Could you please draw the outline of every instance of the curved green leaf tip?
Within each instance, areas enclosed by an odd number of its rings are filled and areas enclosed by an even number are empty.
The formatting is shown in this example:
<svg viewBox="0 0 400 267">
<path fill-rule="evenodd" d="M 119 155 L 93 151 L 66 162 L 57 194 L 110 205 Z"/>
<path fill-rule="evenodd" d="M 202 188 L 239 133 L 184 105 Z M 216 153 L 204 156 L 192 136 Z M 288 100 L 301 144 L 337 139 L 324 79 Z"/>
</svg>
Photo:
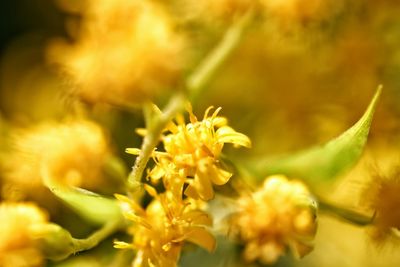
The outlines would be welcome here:
<svg viewBox="0 0 400 267">
<path fill-rule="evenodd" d="M 368 137 L 370 127 L 375 110 L 382 91 L 382 86 L 380 85 L 367 109 L 363 115 L 353 126 L 336 138 L 322 145 L 313 147 L 293 154 L 272 159 L 266 159 L 258 161 L 254 164 L 253 163 L 248 167 L 258 178 L 263 179 L 268 175 L 277 174 L 284 174 L 290 177 L 303 179 L 311 184 L 321 181 L 329 181 L 336 177 L 357 163 L 358 160 L 361 156 Z"/>
<path fill-rule="evenodd" d="M 112 220 L 116 220 L 123 217 L 119 206 L 117 200 L 108 198 L 102 196 L 87 190 L 79 188 L 74 188 L 65 186 L 55 182 L 50 179 L 45 179 L 46 186 L 50 189 L 52 193 L 60 199 L 80 216 L 87 221 L 93 224 L 98 225 L 102 225 Z"/>
</svg>

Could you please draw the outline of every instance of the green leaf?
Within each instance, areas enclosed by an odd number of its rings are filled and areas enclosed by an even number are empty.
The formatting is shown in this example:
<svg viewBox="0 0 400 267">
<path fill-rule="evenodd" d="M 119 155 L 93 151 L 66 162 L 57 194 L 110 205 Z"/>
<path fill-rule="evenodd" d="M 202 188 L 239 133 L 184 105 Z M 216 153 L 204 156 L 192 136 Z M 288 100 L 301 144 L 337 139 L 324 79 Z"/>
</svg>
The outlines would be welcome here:
<svg viewBox="0 0 400 267">
<path fill-rule="evenodd" d="M 382 90 L 380 85 L 372 100 L 363 116 L 350 128 L 338 137 L 330 141 L 323 145 L 313 147 L 309 149 L 293 154 L 272 159 L 263 159 L 249 165 L 249 170 L 259 178 L 262 179 L 269 175 L 276 174 L 283 174 L 290 177 L 303 179 L 311 184 L 322 181 L 331 181 L 340 174 L 352 167 L 358 160 L 362 154 L 364 147 L 366 143 L 374 112 Z"/>
<path fill-rule="evenodd" d="M 102 225 L 111 220 L 117 220 L 123 217 L 119 206 L 117 200 L 104 197 L 97 194 L 84 189 L 68 187 L 55 182 L 50 179 L 45 179 L 45 184 L 52 192 L 55 195 L 65 203 L 84 219 L 94 224 L 98 225 Z"/>
</svg>

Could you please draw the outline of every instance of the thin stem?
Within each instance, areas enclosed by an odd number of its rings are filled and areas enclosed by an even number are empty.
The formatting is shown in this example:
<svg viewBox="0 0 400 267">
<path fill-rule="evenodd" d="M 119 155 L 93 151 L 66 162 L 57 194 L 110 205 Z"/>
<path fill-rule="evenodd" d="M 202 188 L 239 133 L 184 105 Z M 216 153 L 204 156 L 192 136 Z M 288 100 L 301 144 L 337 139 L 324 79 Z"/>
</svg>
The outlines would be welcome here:
<svg viewBox="0 0 400 267">
<path fill-rule="evenodd" d="M 199 65 L 194 73 L 188 77 L 186 85 L 192 100 L 197 98 L 200 94 L 202 90 L 212 78 L 221 66 L 232 53 L 239 44 L 242 39 L 244 31 L 247 27 L 253 17 L 253 11 L 249 9 L 249 11 L 232 24 L 232 25 L 225 33 L 221 41 L 220 42 Z"/>
<path fill-rule="evenodd" d="M 359 212 L 342 207 L 329 203 L 320 200 L 319 203 L 319 210 L 335 216 L 339 218 L 357 225 L 363 226 L 370 225 L 373 223 L 374 219 L 374 214 L 370 215 L 363 214 Z"/>
<path fill-rule="evenodd" d="M 242 38 L 244 30 L 252 17 L 253 12 L 249 12 L 237 21 L 228 29 L 219 45 L 214 49 L 211 52 L 187 80 L 186 87 L 187 91 L 191 97 L 191 99 L 195 99 L 200 93 L 226 59 L 237 46 Z M 159 142 L 161 134 L 166 125 L 183 109 L 186 101 L 186 96 L 181 93 L 172 97 L 161 115 L 155 118 L 153 122 L 148 127 L 148 132 L 143 141 L 140 153 L 137 157 L 134 165 L 128 179 L 128 183 L 131 193 L 136 193 L 141 187 L 141 178 L 153 151 Z"/>
<path fill-rule="evenodd" d="M 118 230 L 121 226 L 121 220 L 116 220 L 110 222 L 106 224 L 101 228 L 86 239 L 74 239 L 74 245 L 75 249 L 74 254 L 83 251 L 88 250 L 96 246 L 102 241 Z"/>
<path fill-rule="evenodd" d="M 149 127 L 147 135 L 145 136 L 142 144 L 140 153 L 136 159 L 134 165 L 130 174 L 129 173 L 128 182 L 130 189 L 135 190 L 140 189 L 141 182 L 141 178 L 148 161 L 149 160 L 154 149 L 157 145 L 160 139 L 161 134 L 167 123 L 172 120 L 181 109 L 183 109 L 185 102 L 185 98 L 182 94 L 178 94 L 173 97 L 165 109 L 160 116 L 156 117 L 155 120 Z"/>
</svg>

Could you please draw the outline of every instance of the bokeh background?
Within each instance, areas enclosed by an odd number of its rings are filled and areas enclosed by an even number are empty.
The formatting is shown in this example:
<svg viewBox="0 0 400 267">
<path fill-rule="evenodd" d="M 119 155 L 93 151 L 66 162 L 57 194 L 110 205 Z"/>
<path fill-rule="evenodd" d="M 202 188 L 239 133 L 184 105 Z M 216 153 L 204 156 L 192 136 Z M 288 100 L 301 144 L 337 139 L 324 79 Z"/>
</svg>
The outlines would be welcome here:
<svg viewBox="0 0 400 267">
<path fill-rule="evenodd" d="M 223 107 L 222 114 L 227 117 L 234 128 L 249 135 L 253 142 L 253 149 L 247 153 L 253 157 L 286 153 L 324 142 L 336 136 L 352 125 L 361 115 L 379 84 L 383 85 L 383 94 L 376 112 L 365 154 L 356 168 L 341 177 L 332 193 L 326 197 L 335 202 L 358 208 L 362 207 L 363 201 L 362 193 L 376 173 L 383 175 L 398 167 L 400 131 L 400 0 L 316 0 L 312 1 L 296 1 L 301 3 L 295 11 L 287 12 L 279 8 L 263 16 L 249 28 L 240 45 L 229 58 L 195 104 L 195 113 L 201 114 L 210 105 Z M 74 38 L 68 30 L 68 20 L 80 21 L 79 14 L 63 9 L 61 4 L 51 0 L 0 1 L 0 139 L 12 127 L 26 127 L 48 120 L 61 120 L 75 108 L 68 93 L 70 84 L 69 80 L 49 59 L 49 49 L 54 40 L 63 39 L 73 42 Z M 330 217 L 321 216 L 314 252 L 300 262 L 284 261 L 277 263 L 281 266 L 399 266 L 400 262 L 397 240 L 381 246 L 375 245 L 368 235 L 368 229 L 351 225 Z M 214 16 L 211 9 L 206 15 L 196 17 L 196 12 L 176 0 L 169 2 L 159 1 L 181 26 L 181 31 L 185 36 L 187 44 L 182 55 L 187 66 L 187 72 L 217 43 L 230 21 L 224 17 Z M 90 116 L 107 129 L 114 151 L 130 166 L 133 159 L 124 153 L 125 147 L 138 147 L 141 138 L 134 134 L 134 128 L 143 126 L 140 108 L 132 111 L 100 105 L 90 105 Z"/>
</svg>

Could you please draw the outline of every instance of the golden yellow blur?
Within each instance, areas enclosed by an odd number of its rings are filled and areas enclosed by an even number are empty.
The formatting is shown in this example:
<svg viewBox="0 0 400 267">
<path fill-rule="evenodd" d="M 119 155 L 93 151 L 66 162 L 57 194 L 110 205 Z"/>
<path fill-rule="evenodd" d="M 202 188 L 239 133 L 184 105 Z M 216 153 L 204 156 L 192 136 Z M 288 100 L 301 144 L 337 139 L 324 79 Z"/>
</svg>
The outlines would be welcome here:
<svg viewBox="0 0 400 267">
<path fill-rule="evenodd" d="M 134 266 L 227 267 L 257 266 L 308 267 L 398 267 L 400 263 L 399 165 L 400 149 L 400 0 L 43 0 L 25 1 L 0 1 L 0 20 L 8 26 L 0 29 L 0 236 L 21 240 L 27 225 L 35 218 L 33 204 L 15 204 L 10 201 L 32 201 L 47 209 L 52 225 L 80 244 L 88 245 L 86 238 L 108 226 L 111 217 L 96 214 L 115 214 L 122 223 L 85 252 L 73 253 L 67 258 L 41 254 L 34 244 L 20 253 L 1 253 L 0 266 L 119 267 Z M 358 120 L 378 85 L 383 87 L 360 162 L 347 173 L 315 182 L 316 178 L 301 176 L 308 184 L 282 176 L 265 177 L 251 167 L 322 144 L 337 137 Z M 65 185 L 80 188 L 65 187 L 65 195 L 52 194 L 59 189 L 42 185 L 45 176 Z M 64 250 L 63 236 L 56 238 L 43 238 L 55 254 Z M 26 216 L 2 215 L 19 205 L 26 205 Z M 345 156 L 332 163 L 332 171 L 337 169 L 349 159 Z M 188 100 L 192 105 L 186 113 L 179 114 Z M 150 105 L 159 106 L 162 111 L 149 110 Z M 332 160 L 321 153 L 321 162 Z M 309 171 L 313 171 L 314 162 L 307 162 Z M 209 106 L 223 107 L 223 117 L 220 111 Z M 206 110 L 204 117 L 194 117 Z M 135 128 L 144 138 L 136 136 Z M 250 193 L 245 183 L 252 185 Z"/>
<path fill-rule="evenodd" d="M 2 202 L 0 205 L 0 231 L 1 235 L 0 240 L 0 266 L 5 267 L 36 267 L 45 266 L 43 257 L 41 252 L 34 242 L 33 236 L 30 232 L 30 228 L 46 224 L 48 220 L 47 215 L 44 211 L 32 203 L 24 203 Z"/>
<path fill-rule="evenodd" d="M 111 1 L 103 0 L 101 1 L 85 1 L 77 13 L 82 17 L 82 21 L 73 34 L 76 41 L 69 43 L 62 40 L 54 41 L 49 52 L 50 61 L 58 62 L 63 70 L 71 77 L 75 93 L 91 102 L 131 103 L 140 101 L 157 93 L 157 91 L 176 87 L 184 59 L 182 52 L 184 39 L 175 28 L 173 21 L 163 9 L 152 1 L 147 0 Z M 67 3 L 69 9 L 75 9 L 70 7 L 71 3 Z"/>
<path fill-rule="evenodd" d="M 66 185 L 83 187 L 88 189 L 99 188 L 104 182 L 102 172 L 102 168 L 110 153 L 106 137 L 102 129 L 96 124 L 92 122 L 84 120 L 77 120 L 64 123 L 45 123 L 26 129 L 16 131 L 13 137 L 14 144 L 14 148 L 6 161 L 4 177 L 5 183 L 19 187 L 26 192 L 30 192 L 33 188 L 42 187 L 44 171 L 45 172 L 59 182 Z M 3 194 L 5 198 L 15 198 L 6 191 Z"/>
</svg>

